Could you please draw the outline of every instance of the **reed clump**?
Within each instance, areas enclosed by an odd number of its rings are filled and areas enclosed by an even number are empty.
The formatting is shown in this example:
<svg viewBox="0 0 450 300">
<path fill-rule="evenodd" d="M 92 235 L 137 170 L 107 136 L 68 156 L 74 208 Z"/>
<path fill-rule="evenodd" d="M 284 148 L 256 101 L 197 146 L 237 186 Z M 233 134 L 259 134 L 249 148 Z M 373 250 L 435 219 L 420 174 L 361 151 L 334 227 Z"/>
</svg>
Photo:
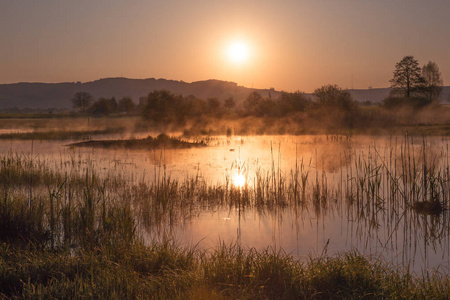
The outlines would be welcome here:
<svg viewBox="0 0 450 300">
<path fill-rule="evenodd" d="M 27 132 L 15 132 L 0 134 L 0 140 L 84 140 L 89 139 L 93 136 L 112 134 L 118 134 L 126 132 L 124 127 L 120 127 L 118 128 L 113 128 L 93 130 L 43 130 Z"/>
</svg>

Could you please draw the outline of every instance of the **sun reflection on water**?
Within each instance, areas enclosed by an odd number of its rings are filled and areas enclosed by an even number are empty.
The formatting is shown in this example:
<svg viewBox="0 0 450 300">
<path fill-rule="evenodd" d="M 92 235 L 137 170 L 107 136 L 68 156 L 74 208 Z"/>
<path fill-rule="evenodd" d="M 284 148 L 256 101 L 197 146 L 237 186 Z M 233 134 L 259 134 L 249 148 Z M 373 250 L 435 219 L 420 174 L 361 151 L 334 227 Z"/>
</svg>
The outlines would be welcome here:
<svg viewBox="0 0 450 300">
<path fill-rule="evenodd" d="M 234 186 L 239 188 L 244 187 L 246 183 L 246 179 L 243 173 L 238 173 L 234 175 L 233 182 Z"/>
</svg>

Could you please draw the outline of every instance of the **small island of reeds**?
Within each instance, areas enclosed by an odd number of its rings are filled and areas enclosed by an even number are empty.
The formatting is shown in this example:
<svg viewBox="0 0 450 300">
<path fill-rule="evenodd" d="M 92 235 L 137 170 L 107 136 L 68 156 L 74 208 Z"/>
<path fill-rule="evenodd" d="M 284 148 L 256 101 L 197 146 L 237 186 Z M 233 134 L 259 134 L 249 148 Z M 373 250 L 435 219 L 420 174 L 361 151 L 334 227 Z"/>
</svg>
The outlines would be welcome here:
<svg viewBox="0 0 450 300">
<path fill-rule="evenodd" d="M 170 137 L 163 133 L 154 138 L 151 136 L 141 139 L 133 139 L 101 140 L 91 140 L 82 142 L 72 143 L 67 146 L 84 147 L 102 148 L 121 149 L 140 149 L 138 150 L 147 149 L 183 149 L 197 147 L 204 147 L 208 145 L 204 141 L 196 142 L 191 142 L 179 139 L 174 137 Z"/>
</svg>

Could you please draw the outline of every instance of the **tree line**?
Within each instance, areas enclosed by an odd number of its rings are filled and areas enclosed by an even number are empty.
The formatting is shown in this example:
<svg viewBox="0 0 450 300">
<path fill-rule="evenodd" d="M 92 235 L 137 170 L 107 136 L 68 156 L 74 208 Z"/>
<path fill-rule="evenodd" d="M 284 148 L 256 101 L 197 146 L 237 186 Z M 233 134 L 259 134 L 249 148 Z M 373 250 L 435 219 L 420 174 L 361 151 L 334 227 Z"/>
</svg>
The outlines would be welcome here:
<svg viewBox="0 0 450 300">
<path fill-rule="evenodd" d="M 206 116 L 220 118 L 226 117 L 231 118 L 244 117 L 248 116 L 278 118 L 306 113 L 311 116 L 323 118 L 323 115 L 328 115 L 339 119 L 338 122 L 351 126 L 360 111 L 359 103 L 353 99 L 349 92 L 336 85 L 324 85 L 309 95 L 299 91 L 295 92 L 282 92 L 278 98 L 274 99 L 270 96 L 264 97 L 256 91 L 250 93 L 246 99 L 238 105 L 232 97 L 221 101 L 215 97 L 204 100 L 191 95 L 187 96 L 178 95 L 166 90 L 158 90 L 150 92 L 138 106 L 128 97 L 124 97 L 118 101 L 114 98 L 99 98 L 96 102 L 88 92 L 77 92 L 72 99 L 73 107 L 80 112 L 101 115 L 106 115 L 112 113 L 128 113 L 135 112 L 141 114 L 145 120 L 156 124 L 171 123 L 182 124 L 188 120 L 198 119 Z M 421 68 L 413 56 L 406 56 L 396 64 L 391 83 L 391 93 L 383 102 L 382 106 L 388 109 L 401 107 L 407 105 L 413 107 L 422 107 L 426 105 L 439 102 L 443 82 L 437 64 L 430 61 Z"/>
<path fill-rule="evenodd" d="M 107 115 L 113 113 L 126 113 L 128 114 L 132 112 L 136 109 L 136 105 L 130 97 L 124 97 L 118 101 L 114 97 L 110 98 L 106 98 L 102 97 L 95 101 L 93 96 L 86 92 L 77 92 L 71 100 L 74 109 L 81 113 L 90 113 L 96 115 Z"/>
<path fill-rule="evenodd" d="M 87 92 L 77 92 L 72 99 L 73 108 L 82 113 L 104 114 L 118 112 L 130 113 L 137 107 L 146 119 L 162 121 L 173 115 L 175 118 L 192 117 L 198 117 L 206 114 L 220 117 L 232 113 L 241 116 L 259 116 L 282 117 L 294 112 L 302 112 L 323 107 L 330 109 L 338 109 L 346 111 L 357 109 L 358 105 L 349 92 L 336 85 L 327 85 L 315 90 L 312 97 L 302 92 L 281 92 L 281 96 L 274 100 L 270 95 L 266 98 L 256 91 L 250 93 L 240 106 L 231 97 L 221 102 L 218 98 L 210 98 L 205 101 L 192 95 L 188 96 L 177 95 L 167 90 L 155 90 L 148 95 L 140 106 L 136 106 L 131 98 L 125 97 L 118 101 L 113 97 L 109 99 L 101 97 L 97 101 Z"/>
</svg>

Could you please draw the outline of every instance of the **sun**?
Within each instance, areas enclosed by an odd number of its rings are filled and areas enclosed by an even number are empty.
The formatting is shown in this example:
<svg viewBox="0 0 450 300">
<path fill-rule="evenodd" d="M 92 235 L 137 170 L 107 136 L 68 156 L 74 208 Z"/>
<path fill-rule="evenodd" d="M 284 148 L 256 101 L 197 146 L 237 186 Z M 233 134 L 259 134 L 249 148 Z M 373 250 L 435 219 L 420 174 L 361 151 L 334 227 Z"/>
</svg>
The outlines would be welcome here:
<svg viewBox="0 0 450 300">
<path fill-rule="evenodd" d="M 240 64 L 244 63 L 248 60 L 249 56 L 249 48 L 247 44 L 245 42 L 241 41 L 234 41 L 228 46 L 227 51 L 228 59 L 232 62 L 236 64 Z"/>
</svg>

